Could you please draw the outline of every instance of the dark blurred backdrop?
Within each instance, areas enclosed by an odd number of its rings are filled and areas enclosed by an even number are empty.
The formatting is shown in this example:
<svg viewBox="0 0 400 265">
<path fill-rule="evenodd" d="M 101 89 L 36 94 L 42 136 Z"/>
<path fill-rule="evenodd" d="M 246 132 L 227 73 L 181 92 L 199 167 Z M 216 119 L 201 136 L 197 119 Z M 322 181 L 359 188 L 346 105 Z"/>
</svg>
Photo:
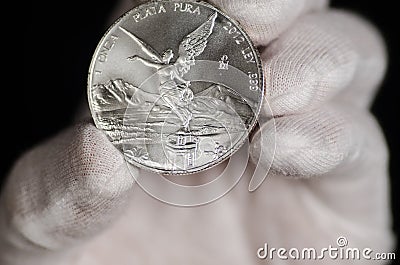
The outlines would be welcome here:
<svg viewBox="0 0 400 265">
<path fill-rule="evenodd" d="M 8 126 L 8 136 L 2 141 L 5 147 L 0 176 L 5 176 L 15 160 L 21 153 L 39 142 L 56 133 L 70 124 L 76 112 L 78 105 L 82 103 L 86 96 L 86 78 L 91 57 L 99 40 L 107 27 L 107 17 L 117 1 L 106 1 L 90 0 L 80 1 L 72 0 L 62 2 L 54 1 L 47 3 L 40 1 L 31 1 L 23 7 L 26 11 L 25 18 L 26 23 L 22 32 L 24 40 L 23 68 L 23 88 L 19 89 L 21 82 L 15 82 L 16 86 L 6 91 L 5 98 L 15 102 L 17 97 L 20 103 L 13 106 L 23 110 L 23 118 L 18 112 L 8 109 L 3 117 L 3 124 Z M 399 129 L 397 123 L 399 106 L 397 94 L 399 77 L 399 50 L 400 46 L 397 27 L 398 9 L 395 1 L 381 1 L 333 0 L 332 5 L 339 8 L 349 9 L 366 17 L 380 29 L 387 43 L 390 61 L 387 75 L 372 110 L 378 119 L 386 135 L 391 154 L 390 173 L 391 171 L 393 213 L 395 217 L 394 228 L 399 233 L 399 195 L 395 192 L 400 188 L 399 173 Z"/>
</svg>

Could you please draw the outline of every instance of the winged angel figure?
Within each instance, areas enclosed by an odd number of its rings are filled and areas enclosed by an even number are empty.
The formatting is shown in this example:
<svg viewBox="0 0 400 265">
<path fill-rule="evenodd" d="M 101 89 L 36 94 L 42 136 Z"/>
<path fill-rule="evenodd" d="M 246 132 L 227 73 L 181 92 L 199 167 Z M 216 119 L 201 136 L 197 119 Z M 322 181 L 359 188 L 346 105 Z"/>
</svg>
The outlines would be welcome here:
<svg viewBox="0 0 400 265">
<path fill-rule="evenodd" d="M 170 62 L 175 58 L 172 49 L 168 49 L 160 55 L 152 48 L 147 44 L 141 40 L 132 33 L 122 27 L 119 28 L 130 37 L 142 50 L 148 58 L 143 58 L 135 55 L 127 59 L 131 61 L 139 61 L 149 67 L 156 69 L 160 80 L 160 85 L 159 89 L 162 100 L 178 117 L 182 121 L 182 125 L 186 132 L 189 130 L 189 124 L 192 118 L 192 114 L 189 108 L 189 106 L 194 96 L 190 86 L 190 81 L 185 80 L 183 76 L 189 72 L 191 67 L 195 65 L 195 58 L 202 54 L 207 46 L 208 40 L 212 33 L 217 15 L 215 12 L 208 20 L 183 39 L 179 46 L 179 55 L 174 64 Z"/>
</svg>

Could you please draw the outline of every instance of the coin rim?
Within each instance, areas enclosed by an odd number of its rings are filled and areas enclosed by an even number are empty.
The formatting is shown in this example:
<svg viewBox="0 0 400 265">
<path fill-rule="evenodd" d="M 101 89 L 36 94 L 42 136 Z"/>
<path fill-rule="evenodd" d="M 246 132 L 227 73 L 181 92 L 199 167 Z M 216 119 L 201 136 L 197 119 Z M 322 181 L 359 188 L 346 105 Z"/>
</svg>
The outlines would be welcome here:
<svg viewBox="0 0 400 265">
<path fill-rule="evenodd" d="M 229 20 L 241 33 L 249 44 L 255 57 L 259 76 L 258 81 L 261 82 L 261 89 L 259 99 L 259 105 L 255 114 L 254 112 L 254 117 L 247 131 L 247 135 L 240 138 L 233 147 L 222 156 L 217 159 L 198 167 L 184 171 L 183 170 L 175 171 L 158 169 L 140 163 L 135 161 L 126 161 L 128 163 L 139 168 L 152 172 L 167 175 L 188 175 L 195 174 L 200 172 L 217 166 L 229 159 L 233 155 L 245 144 L 246 140 L 249 140 L 251 135 L 257 126 L 256 126 L 263 104 L 265 97 L 265 77 L 260 53 L 256 46 L 247 33 L 240 24 L 240 23 L 228 15 L 223 11 L 217 7 L 207 2 L 201 1 L 179 0 L 179 2 L 194 2 L 209 8 L 219 13 Z M 144 7 L 152 5 L 157 2 L 164 3 L 178 2 L 178 0 L 154 0 L 134 7 L 124 13 L 113 22 L 104 33 L 98 43 L 92 57 L 88 72 L 87 89 L 88 103 L 92 118 L 96 127 L 103 132 L 105 131 L 99 126 L 95 112 L 92 106 L 93 100 L 91 91 L 95 64 L 96 64 L 97 56 L 102 46 L 101 45 L 118 23 L 128 16 L 136 10 Z M 110 137 L 106 134 L 108 139 Z M 125 160 L 125 155 L 121 152 L 124 156 Z"/>
</svg>

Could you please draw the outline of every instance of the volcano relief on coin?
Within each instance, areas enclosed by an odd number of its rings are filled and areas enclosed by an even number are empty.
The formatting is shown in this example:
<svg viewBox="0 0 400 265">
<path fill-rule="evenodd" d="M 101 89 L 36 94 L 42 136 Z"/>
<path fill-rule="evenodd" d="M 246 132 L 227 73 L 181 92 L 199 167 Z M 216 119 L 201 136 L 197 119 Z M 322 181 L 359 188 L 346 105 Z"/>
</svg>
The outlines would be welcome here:
<svg viewBox="0 0 400 265">
<path fill-rule="evenodd" d="M 136 166 L 164 174 L 190 174 L 209 168 L 220 163 L 229 157 L 242 146 L 256 123 L 264 93 L 262 67 L 257 51 L 246 34 L 239 25 L 214 7 L 206 3 L 189 1 L 153 1 L 130 10 L 114 23 L 99 43 L 90 66 L 88 88 L 89 103 L 96 126 L 105 131 L 112 143 L 123 152 L 127 161 Z"/>
</svg>

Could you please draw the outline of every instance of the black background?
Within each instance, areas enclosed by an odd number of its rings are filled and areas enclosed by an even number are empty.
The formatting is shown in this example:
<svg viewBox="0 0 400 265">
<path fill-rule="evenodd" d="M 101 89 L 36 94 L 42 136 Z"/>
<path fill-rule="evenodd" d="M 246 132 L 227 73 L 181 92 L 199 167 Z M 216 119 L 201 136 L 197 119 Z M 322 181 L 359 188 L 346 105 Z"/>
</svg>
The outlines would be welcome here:
<svg viewBox="0 0 400 265">
<path fill-rule="evenodd" d="M 106 1 L 90 0 L 80 1 L 72 0 L 60 2 L 53 1 L 49 3 L 38 1 L 31 1 L 25 6 L 27 23 L 24 27 L 23 36 L 24 40 L 23 69 L 23 86 L 22 90 L 20 80 L 16 80 L 16 84 L 6 91 L 5 98 L 13 101 L 17 99 L 19 103 L 13 106 L 20 110 L 8 110 L 2 119 L 9 129 L 8 136 L 3 141 L 3 151 L 5 155 L 1 164 L 1 176 L 5 176 L 16 158 L 25 150 L 63 129 L 72 122 L 78 106 L 85 100 L 87 73 L 92 54 L 107 25 L 107 18 L 116 1 Z M 391 160 L 390 167 L 392 187 L 392 205 L 394 217 L 394 229 L 399 233 L 399 196 L 396 192 L 399 188 L 399 129 L 396 124 L 398 120 L 398 99 L 399 51 L 400 45 L 396 26 L 398 21 L 398 12 L 395 1 L 363 1 L 333 0 L 332 5 L 339 8 L 349 9 L 366 17 L 380 29 L 387 43 L 389 54 L 390 63 L 387 75 L 372 110 L 378 119 L 385 133 L 391 153 Z M 23 112 L 24 118 L 20 117 Z"/>
</svg>

